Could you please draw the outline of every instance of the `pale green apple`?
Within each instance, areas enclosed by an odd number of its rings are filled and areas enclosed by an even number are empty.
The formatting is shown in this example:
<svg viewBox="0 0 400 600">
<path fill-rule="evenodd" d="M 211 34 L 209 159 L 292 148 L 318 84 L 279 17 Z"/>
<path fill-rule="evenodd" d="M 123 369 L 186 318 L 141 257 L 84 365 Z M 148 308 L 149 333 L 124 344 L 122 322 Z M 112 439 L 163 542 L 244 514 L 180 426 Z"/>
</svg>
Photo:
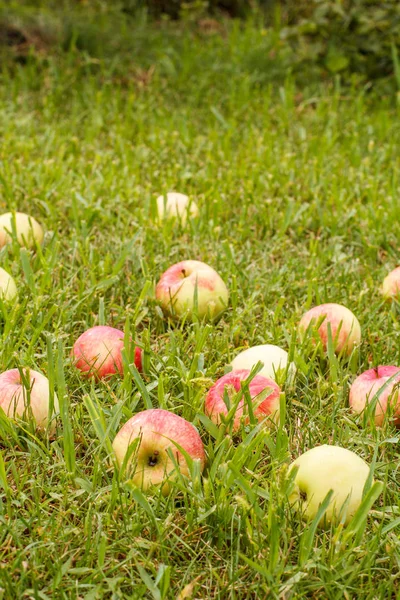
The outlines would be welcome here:
<svg viewBox="0 0 400 600">
<path fill-rule="evenodd" d="M 0 267 L 0 296 L 3 300 L 8 301 L 13 300 L 17 295 L 17 288 L 14 280 L 12 276 L 6 271 Z"/>
<path fill-rule="evenodd" d="M 263 363 L 263 367 L 258 374 L 271 379 L 279 381 L 286 369 L 288 361 L 288 353 L 283 349 L 278 346 L 270 344 L 264 344 L 251 347 L 246 349 L 241 352 L 232 360 L 231 365 L 233 370 L 237 370 L 246 369 L 250 370 L 259 362 Z"/>
<path fill-rule="evenodd" d="M 17 212 L 15 213 L 8 212 L 1 215 L 0 218 L 0 247 L 4 246 L 12 241 L 13 223 L 13 218 L 15 215 L 15 224 L 16 238 L 19 244 L 28 248 L 33 248 L 37 244 L 42 244 L 44 237 L 43 227 L 32 217 L 24 213 Z"/>
<path fill-rule="evenodd" d="M 298 467 L 294 482 L 294 488 L 290 495 L 289 500 L 292 505 L 301 510 L 308 519 L 313 519 L 316 515 L 320 505 L 331 490 L 333 490 L 333 496 L 325 514 L 319 524 L 324 525 L 341 522 L 348 523 L 362 502 L 363 490 L 370 471 L 368 464 L 355 453 L 342 447 L 330 445 L 322 445 L 313 448 L 303 454 L 292 463 L 289 470 Z"/>
<path fill-rule="evenodd" d="M 191 218 L 198 216 L 199 212 L 198 208 L 195 202 L 190 200 L 188 196 L 184 194 L 176 192 L 169 192 L 165 195 L 160 195 L 157 199 L 157 211 L 159 219 L 170 218 L 178 218 L 184 225 L 188 217 Z"/>
</svg>

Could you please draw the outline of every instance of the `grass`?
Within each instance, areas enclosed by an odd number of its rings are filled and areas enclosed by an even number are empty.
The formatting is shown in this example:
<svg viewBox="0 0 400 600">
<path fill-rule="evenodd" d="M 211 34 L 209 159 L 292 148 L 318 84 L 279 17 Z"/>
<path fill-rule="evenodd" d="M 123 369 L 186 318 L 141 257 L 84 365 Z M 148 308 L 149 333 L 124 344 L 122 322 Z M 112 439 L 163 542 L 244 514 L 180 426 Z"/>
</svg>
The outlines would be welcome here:
<svg viewBox="0 0 400 600">
<path fill-rule="evenodd" d="M 376 364 L 400 364 L 399 305 L 384 304 L 378 291 L 384 275 L 399 263 L 399 111 L 394 97 L 375 94 L 362 86 L 342 86 L 339 78 L 325 83 L 294 82 L 284 70 L 270 81 L 269 62 L 254 70 L 245 59 L 250 40 L 260 41 L 264 34 L 250 25 L 207 36 L 173 26 L 166 37 L 145 24 L 140 31 L 150 48 L 129 59 L 125 55 L 96 59 L 77 52 L 29 59 L 25 64 L 3 61 L 0 85 L 0 155 L 1 209 L 27 211 L 46 226 L 45 246 L 32 253 L 12 245 L 1 250 L 1 265 L 15 276 L 19 289 L 19 303 L 1 306 L 1 363 L 3 370 L 24 364 L 48 374 L 62 404 L 58 432 L 54 442 L 1 420 L 0 499 L 0 585 L 2 598 L 114 598 L 282 598 L 396 598 L 399 585 L 400 551 L 399 434 L 389 422 L 381 430 L 348 412 L 348 388 L 357 373 Z M 109 459 L 110 443 L 123 421 L 148 406 L 166 408 L 196 423 L 207 451 L 207 467 L 202 480 L 196 473 L 192 487 L 182 480 L 172 496 L 144 495 L 119 479 Z M 235 439 L 208 425 L 201 415 L 206 391 L 242 347 L 266 342 L 292 349 L 299 367 L 295 381 L 287 385 L 285 418 L 276 432 L 248 427 Z M 367 518 L 364 512 L 351 527 L 320 531 L 291 510 L 286 499 L 285 475 L 290 460 L 321 442 L 344 445 L 375 466 L 374 477 L 385 485 Z M 154 283 L 169 265 L 183 258 L 201 259 L 217 269 L 231 290 L 230 307 L 216 326 L 201 324 L 169 327 L 154 300 Z M 68 358 L 73 342 L 88 326 L 105 323 L 132 331 L 145 351 L 145 373 L 141 378 L 126 365 L 125 377 L 98 383 L 82 380 Z M 307 355 L 296 339 L 296 326 L 306 308 L 325 301 L 341 302 L 355 312 L 362 326 L 363 340 L 359 351 L 349 362 Z M 199 205 L 201 216 L 184 227 L 167 223 L 157 227 L 153 220 L 155 197 L 171 188 L 191 195 Z"/>
</svg>

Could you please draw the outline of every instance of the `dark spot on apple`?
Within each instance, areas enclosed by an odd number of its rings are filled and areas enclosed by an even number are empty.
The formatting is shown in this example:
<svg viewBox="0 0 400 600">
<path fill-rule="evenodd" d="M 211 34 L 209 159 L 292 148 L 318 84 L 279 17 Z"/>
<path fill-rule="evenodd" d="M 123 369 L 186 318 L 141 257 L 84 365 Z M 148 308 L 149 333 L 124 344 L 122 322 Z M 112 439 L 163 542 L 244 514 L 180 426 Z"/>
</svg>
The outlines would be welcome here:
<svg viewBox="0 0 400 600">
<path fill-rule="evenodd" d="M 302 491 L 300 491 L 300 497 L 302 502 L 303 500 L 303 502 L 307 500 L 307 496 L 306 492 Z"/>
<path fill-rule="evenodd" d="M 154 453 L 149 457 L 148 461 L 148 465 L 151 467 L 155 466 L 156 465 L 158 461 L 158 457 L 159 453 L 158 451 L 154 451 Z"/>
</svg>

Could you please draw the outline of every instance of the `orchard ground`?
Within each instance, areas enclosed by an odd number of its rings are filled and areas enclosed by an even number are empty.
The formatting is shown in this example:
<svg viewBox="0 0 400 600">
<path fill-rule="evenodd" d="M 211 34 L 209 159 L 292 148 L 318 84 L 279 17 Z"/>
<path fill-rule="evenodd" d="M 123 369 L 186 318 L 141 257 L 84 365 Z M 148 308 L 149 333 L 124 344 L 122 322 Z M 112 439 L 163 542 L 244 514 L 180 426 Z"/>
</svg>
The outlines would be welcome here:
<svg viewBox="0 0 400 600">
<path fill-rule="evenodd" d="M 377 430 L 365 419 L 349 414 L 347 390 L 357 374 L 375 365 L 400 365 L 399 305 L 382 302 L 380 282 L 400 261 L 399 180 L 399 109 L 395 94 L 379 95 L 370 85 L 343 85 L 338 77 L 319 83 L 296 82 L 281 72 L 262 79 L 243 64 L 249 47 L 263 32 L 234 25 L 215 31 L 194 31 L 180 27 L 164 39 L 157 29 L 147 31 L 151 55 L 100 60 L 75 51 L 53 56 L 44 52 L 20 62 L 2 62 L 1 85 L 1 211 L 18 210 L 32 214 L 47 230 L 44 247 L 35 254 L 11 245 L 1 250 L 1 265 L 13 275 L 19 289 L 19 303 L 1 306 L 1 369 L 24 365 L 44 372 L 54 385 L 61 404 L 60 423 L 55 441 L 13 428 L 1 419 L 0 598 L 114 598 L 254 598 L 395 598 L 400 584 L 399 433 L 389 424 Z M 136 412 L 151 406 L 169 409 L 195 423 L 204 441 L 208 461 L 202 482 L 191 488 L 181 483 L 176 496 L 145 496 L 117 479 L 108 457 L 116 430 Z M 385 488 L 366 519 L 346 528 L 316 531 L 288 507 L 284 482 L 288 463 L 302 452 L 323 443 L 342 445 L 375 465 L 375 477 Z M 275 343 L 295 354 L 298 377 L 286 386 L 286 410 L 278 430 L 246 429 L 235 439 L 220 434 L 202 420 L 205 393 L 241 348 L 262 343 Z M 154 284 L 169 265 L 184 259 L 202 260 L 217 269 L 231 291 L 230 307 L 215 326 L 199 324 L 169 327 L 154 300 Z M 96 383 L 84 380 L 72 367 L 69 355 L 74 341 L 88 326 L 106 324 L 134 332 L 145 351 L 145 373 L 141 379 L 127 367 L 124 377 Z M 362 345 L 349 362 L 307 356 L 296 343 L 297 322 L 310 306 L 324 302 L 338 302 L 353 310 L 362 327 Z M 200 208 L 200 217 L 185 226 L 153 223 L 156 196 L 172 189 L 192 196 Z"/>
</svg>

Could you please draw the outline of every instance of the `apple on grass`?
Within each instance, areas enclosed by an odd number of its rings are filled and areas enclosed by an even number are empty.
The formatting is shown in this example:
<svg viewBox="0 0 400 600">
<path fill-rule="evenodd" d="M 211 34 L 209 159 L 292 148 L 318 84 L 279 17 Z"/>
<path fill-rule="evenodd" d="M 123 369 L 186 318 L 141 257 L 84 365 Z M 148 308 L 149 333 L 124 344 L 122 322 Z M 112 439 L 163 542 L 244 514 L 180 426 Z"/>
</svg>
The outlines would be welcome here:
<svg viewBox="0 0 400 600">
<path fill-rule="evenodd" d="M 289 496 L 289 502 L 293 507 L 302 511 L 306 518 L 312 520 L 316 515 L 321 504 L 329 492 L 333 490 L 333 495 L 324 515 L 319 523 L 320 527 L 341 522 L 347 524 L 351 519 L 360 505 L 362 500 L 364 487 L 370 472 L 368 464 L 355 453 L 342 447 L 329 445 L 322 445 L 313 448 L 304 453 L 293 462 L 288 472 L 297 467 L 297 472 L 294 479 L 294 487 Z"/>
<path fill-rule="evenodd" d="M 185 224 L 187 218 L 192 218 L 198 216 L 199 212 L 196 203 L 190 200 L 188 196 L 184 194 L 175 192 L 169 192 L 165 195 L 160 195 L 157 199 L 157 212 L 159 219 L 170 218 L 178 218 L 182 224 Z"/>
<path fill-rule="evenodd" d="M 38 429 L 43 430 L 47 428 L 51 436 L 55 433 L 56 425 L 55 416 L 59 411 L 59 404 L 56 394 L 54 394 L 54 414 L 50 414 L 50 387 L 48 379 L 42 374 L 32 369 L 24 368 L 22 378 L 19 369 L 15 368 L 4 372 L 0 375 L 0 407 L 9 418 L 17 417 L 28 420 L 31 416 L 35 422 Z"/>
<path fill-rule="evenodd" d="M 288 353 L 283 349 L 275 345 L 269 344 L 264 344 L 247 348 L 236 356 L 231 363 L 232 370 L 243 370 L 241 369 L 251 370 L 259 362 L 263 363 L 262 369 L 257 374 L 275 380 L 280 380 L 287 367 L 288 361 Z"/>
<path fill-rule="evenodd" d="M 349 404 L 352 410 L 357 413 L 362 413 L 368 406 L 371 403 L 375 404 L 374 415 L 375 424 L 381 426 L 384 422 L 387 411 L 392 416 L 396 425 L 400 425 L 400 368 L 395 366 L 379 366 L 368 370 L 359 375 L 354 381 L 350 389 L 349 400 Z"/>
<path fill-rule="evenodd" d="M 327 351 L 328 341 L 328 327 L 330 326 L 334 350 L 336 354 L 344 353 L 342 354 L 350 355 L 355 347 L 360 344 L 361 338 L 361 330 L 359 322 L 353 313 L 347 307 L 334 303 L 327 303 L 312 308 L 304 314 L 299 324 L 299 330 L 303 337 L 308 331 L 317 329 L 316 333 L 321 341 L 324 350 Z"/>
<path fill-rule="evenodd" d="M 17 288 L 14 280 L 12 276 L 8 272 L 1 268 L 0 269 L 0 298 L 5 301 L 9 301 L 14 299 L 17 295 Z"/>
<path fill-rule="evenodd" d="M 72 350 L 72 357 L 74 361 L 74 365 L 84 374 L 88 376 L 94 376 L 99 379 L 107 377 L 117 373 L 123 374 L 123 366 L 122 351 L 124 348 L 124 332 L 115 328 L 108 326 L 95 326 L 84 332 L 76 341 Z M 136 346 L 134 358 L 135 365 L 138 370 L 142 370 L 142 350 Z"/>
<path fill-rule="evenodd" d="M 0 248 L 12 242 L 13 227 L 15 223 L 15 231 L 17 242 L 22 246 L 29 248 L 34 248 L 37 244 L 39 245 L 43 242 L 44 234 L 42 226 L 32 217 L 24 213 L 17 212 L 15 213 L 10 212 L 0 215 Z"/>
<path fill-rule="evenodd" d="M 217 425 L 221 423 L 221 416 L 226 417 L 234 407 L 233 426 L 233 431 L 239 431 L 242 420 L 245 424 L 250 424 L 250 418 L 247 401 L 241 384 L 250 377 L 250 371 L 244 369 L 230 372 L 218 379 L 208 392 L 205 402 L 205 414 Z M 279 421 L 280 399 L 281 389 L 273 380 L 257 374 L 250 382 L 248 386 L 253 414 L 257 421 L 263 421 L 267 427 Z"/>
<path fill-rule="evenodd" d="M 382 289 L 382 293 L 385 299 L 396 298 L 400 298 L 400 267 L 397 267 L 388 274 L 385 278 L 383 282 Z"/>
<path fill-rule="evenodd" d="M 178 318 L 197 316 L 201 319 L 213 320 L 223 312 L 228 304 L 229 295 L 226 285 L 216 271 L 205 263 L 194 260 L 186 260 L 171 266 L 161 277 L 156 287 L 156 298 L 162 307 L 170 316 Z"/>
<path fill-rule="evenodd" d="M 179 473 L 185 476 L 190 476 L 190 471 L 185 456 L 181 453 L 180 448 L 193 460 L 199 460 L 201 472 L 205 464 L 205 454 L 203 444 L 199 434 L 194 425 L 181 417 L 169 411 L 161 409 L 148 409 L 137 414 L 127 421 L 117 434 L 113 442 L 113 447 L 118 465 L 125 468 L 129 480 L 145 491 L 154 486 L 161 486 L 161 490 L 164 495 L 168 495 L 172 487 L 171 482 L 179 477 Z M 128 453 L 134 444 L 131 457 Z"/>
</svg>

